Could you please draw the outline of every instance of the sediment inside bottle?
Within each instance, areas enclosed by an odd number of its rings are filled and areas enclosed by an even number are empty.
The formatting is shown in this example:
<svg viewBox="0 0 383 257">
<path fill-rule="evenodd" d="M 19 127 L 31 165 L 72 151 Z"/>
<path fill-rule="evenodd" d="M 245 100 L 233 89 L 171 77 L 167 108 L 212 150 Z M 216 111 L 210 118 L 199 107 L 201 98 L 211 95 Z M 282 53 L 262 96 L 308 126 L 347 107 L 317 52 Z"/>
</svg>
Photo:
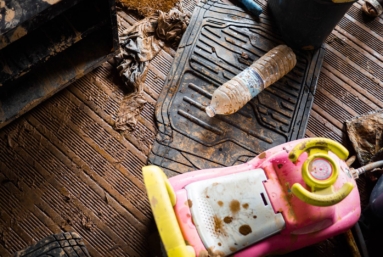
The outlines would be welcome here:
<svg viewBox="0 0 383 257">
<path fill-rule="evenodd" d="M 242 107 L 244 102 L 247 102 L 252 98 L 246 85 L 235 79 L 233 79 L 223 84 L 223 85 L 218 88 L 214 94 L 211 102 L 211 106 L 214 110 L 215 114 L 229 114 L 233 113 L 237 111 Z"/>
<path fill-rule="evenodd" d="M 268 52 L 263 56 L 251 65 L 258 73 L 264 82 L 264 88 L 265 88 L 274 83 L 289 72 L 296 64 L 296 56 L 288 46 L 284 45 L 281 45 L 274 48 Z"/>
</svg>

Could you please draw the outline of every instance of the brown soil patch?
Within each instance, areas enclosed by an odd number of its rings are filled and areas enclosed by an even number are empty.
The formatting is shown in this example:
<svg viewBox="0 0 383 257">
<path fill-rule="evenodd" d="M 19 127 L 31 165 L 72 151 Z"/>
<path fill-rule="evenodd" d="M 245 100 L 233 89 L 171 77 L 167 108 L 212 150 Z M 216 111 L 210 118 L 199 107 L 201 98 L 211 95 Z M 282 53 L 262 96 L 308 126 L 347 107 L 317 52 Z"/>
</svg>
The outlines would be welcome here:
<svg viewBox="0 0 383 257">
<path fill-rule="evenodd" d="M 252 230 L 250 226 L 248 225 L 243 225 L 239 228 L 239 232 L 243 235 L 247 235 L 252 232 Z"/>
<path fill-rule="evenodd" d="M 218 216 L 214 215 L 213 217 L 214 225 L 214 229 L 216 234 L 219 235 L 219 234 L 226 235 L 226 233 L 223 227 L 224 225 L 222 221 Z"/>
<path fill-rule="evenodd" d="M 131 10 L 136 10 L 141 15 L 145 16 L 145 17 L 149 16 L 155 12 L 155 11 L 160 10 L 164 12 L 166 12 L 170 11 L 170 9 L 174 7 L 177 2 L 179 2 L 179 0 L 155 0 L 157 1 L 149 0 L 118 0 L 123 6 Z"/>
<path fill-rule="evenodd" d="M 240 204 L 238 200 L 232 200 L 230 204 L 230 209 L 234 215 L 236 213 L 240 210 Z"/>
<path fill-rule="evenodd" d="M 226 216 L 224 219 L 224 222 L 228 224 L 232 222 L 233 218 L 233 217 Z"/>
</svg>

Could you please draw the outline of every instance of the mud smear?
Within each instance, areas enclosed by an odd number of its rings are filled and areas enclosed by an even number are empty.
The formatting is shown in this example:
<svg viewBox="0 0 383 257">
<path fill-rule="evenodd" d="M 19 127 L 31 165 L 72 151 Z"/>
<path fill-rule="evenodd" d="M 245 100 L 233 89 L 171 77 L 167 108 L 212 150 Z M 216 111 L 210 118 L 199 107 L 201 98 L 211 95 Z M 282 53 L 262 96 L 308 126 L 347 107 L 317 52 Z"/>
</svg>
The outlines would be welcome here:
<svg viewBox="0 0 383 257">
<path fill-rule="evenodd" d="M 189 198 L 187 201 L 187 206 L 188 204 L 189 208 L 191 208 L 193 204 L 191 200 Z"/>
<path fill-rule="evenodd" d="M 241 55 L 241 57 L 247 60 L 248 59 L 249 59 L 248 53 L 247 55 L 245 52 L 242 52 Z"/>
<path fill-rule="evenodd" d="M 234 215 L 235 214 L 240 210 L 240 204 L 238 200 L 232 200 L 230 203 L 230 209 Z"/>
<path fill-rule="evenodd" d="M 233 218 L 234 217 L 226 216 L 223 220 L 224 222 L 228 224 L 232 222 Z"/>
<path fill-rule="evenodd" d="M 217 250 L 214 251 L 214 246 L 210 247 L 210 248 L 206 250 L 202 250 L 200 251 L 198 256 L 201 257 L 224 257 L 225 255 L 226 254 L 222 252 Z"/>
<path fill-rule="evenodd" d="M 150 202 L 153 207 L 155 207 L 157 205 L 158 201 L 154 196 L 153 196 Z"/>
<path fill-rule="evenodd" d="M 260 159 L 264 159 L 266 157 L 266 153 L 265 152 L 261 153 L 258 157 Z"/>
<path fill-rule="evenodd" d="M 215 247 L 214 246 L 207 249 L 209 255 L 207 256 L 212 257 L 224 257 L 225 255 L 225 253 L 221 251 L 217 250 L 214 250 Z"/>
<path fill-rule="evenodd" d="M 81 226 L 85 229 L 89 231 L 93 231 L 92 230 L 94 226 L 94 225 L 90 218 L 84 215 L 81 218 Z"/>
<path fill-rule="evenodd" d="M 115 122 L 115 128 L 118 130 L 124 131 L 126 130 L 132 132 L 136 127 L 138 119 L 138 117 L 142 111 L 147 101 L 144 98 L 143 94 L 139 93 L 137 94 L 132 94 L 124 97 L 117 115 L 118 117 Z"/>
<path fill-rule="evenodd" d="M 223 202 L 221 201 L 219 201 L 217 202 L 220 207 L 224 206 L 223 205 Z"/>
<path fill-rule="evenodd" d="M 15 11 L 11 9 L 7 9 L 6 11 L 5 18 L 5 22 L 8 23 L 12 21 L 14 19 L 15 15 Z"/>
<path fill-rule="evenodd" d="M 248 209 L 249 205 L 248 203 L 244 203 L 246 204 L 242 204 L 242 206 L 244 209 Z"/>
<path fill-rule="evenodd" d="M 224 225 L 222 221 L 218 216 L 214 215 L 213 217 L 214 225 L 214 230 L 217 235 L 222 235 L 226 236 L 227 234 L 223 227 Z"/>
<path fill-rule="evenodd" d="M 209 254 L 207 250 L 202 250 L 200 251 L 198 256 L 201 257 L 209 257 Z"/>
<path fill-rule="evenodd" d="M 250 234 L 252 231 L 251 227 L 248 225 L 243 225 L 239 228 L 239 232 L 243 235 L 245 236 L 246 235 Z"/>
<path fill-rule="evenodd" d="M 237 251 L 237 248 L 233 247 L 228 248 L 231 249 L 229 250 L 233 252 Z"/>
</svg>

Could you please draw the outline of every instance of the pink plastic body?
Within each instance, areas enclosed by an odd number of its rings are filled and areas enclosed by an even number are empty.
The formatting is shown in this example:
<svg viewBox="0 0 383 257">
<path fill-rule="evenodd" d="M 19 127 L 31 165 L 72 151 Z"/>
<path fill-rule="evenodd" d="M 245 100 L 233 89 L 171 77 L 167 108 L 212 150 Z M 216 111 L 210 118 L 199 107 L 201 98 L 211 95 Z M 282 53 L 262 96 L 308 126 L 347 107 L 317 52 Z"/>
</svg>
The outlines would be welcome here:
<svg viewBox="0 0 383 257">
<path fill-rule="evenodd" d="M 302 140 L 297 140 L 270 149 L 262 153 L 247 163 L 231 167 L 201 170 L 183 174 L 168 179 L 177 195 L 177 202 L 174 208 L 183 236 L 189 245 L 193 246 L 197 255 L 206 249 L 201 240 L 191 218 L 190 208 L 188 204 L 185 186 L 193 182 L 246 171 L 261 167 L 265 172 L 268 179 L 264 184 L 270 200 L 275 212 L 281 213 L 286 223 L 285 228 L 279 233 L 269 237 L 238 252 L 233 255 L 238 257 L 261 256 L 272 254 L 282 254 L 316 243 L 343 232 L 352 227 L 360 217 L 360 199 L 355 181 L 349 174 L 347 165 L 334 154 L 329 153 L 339 164 L 340 169 L 338 178 L 334 186 L 335 191 L 339 190 L 345 182 L 351 182 L 355 187 L 348 196 L 338 204 L 327 207 L 319 207 L 310 205 L 300 200 L 289 191 L 294 182 L 302 184 L 306 189 L 310 190 L 305 184 L 301 175 L 301 167 L 307 157 L 306 153 L 302 154 L 295 165 L 288 158 L 288 152 Z"/>
</svg>

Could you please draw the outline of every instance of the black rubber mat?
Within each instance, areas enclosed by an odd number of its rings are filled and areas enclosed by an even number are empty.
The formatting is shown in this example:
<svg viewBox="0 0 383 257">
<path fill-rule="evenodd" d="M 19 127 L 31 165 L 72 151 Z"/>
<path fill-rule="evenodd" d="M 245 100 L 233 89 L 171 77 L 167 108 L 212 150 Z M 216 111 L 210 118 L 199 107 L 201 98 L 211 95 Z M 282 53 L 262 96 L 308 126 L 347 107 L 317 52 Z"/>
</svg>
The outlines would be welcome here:
<svg viewBox="0 0 383 257">
<path fill-rule="evenodd" d="M 41 256 L 64 257 L 90 257 L 82 239 L 77 233 L 73 232 L 67 232 L 63 233 L 49 236 L 41 240 L 35 244 L 29 247 L 24 250 L 15 253 L 14 257 L 37 257 Z"/>
<path fill-rule="evenodd" d="M 156 117 L 159 130 L 149 158 L 150 163 L 163 167 L 170 177 L 175 172 L 183 172 L 212 167 L 229 166 L 243 162 L 265 150 L 288 141 L 304 137 L 308 119 L 324 54 L 324 48 L 314 52 L 295 52 L 297 56 L 297 65 L 290 73 L 253 99 L 237 113 L 229 116 L 217 116 L 210 119 L 203 110 L 208 104 L 215 89 L 247 67 L 254 61 L 274 47 L 283 43 L 274 29 L 271 18 L 263 13 L 257 21 L 241 8 L 228 2 L 208 1 L 201 1 L 196 8 L 178 49 L 165 85 L 160 95 L 156 108 Z"/>
</svg>

